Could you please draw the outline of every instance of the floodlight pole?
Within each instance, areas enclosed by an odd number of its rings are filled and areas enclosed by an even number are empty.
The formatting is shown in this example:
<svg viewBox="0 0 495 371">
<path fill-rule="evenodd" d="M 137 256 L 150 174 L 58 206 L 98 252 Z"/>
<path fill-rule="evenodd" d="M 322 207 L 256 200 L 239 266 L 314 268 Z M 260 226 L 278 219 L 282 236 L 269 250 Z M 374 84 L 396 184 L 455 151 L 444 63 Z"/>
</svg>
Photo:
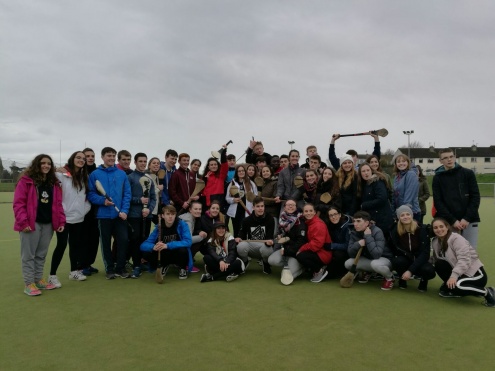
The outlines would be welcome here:
<svg viewBox="0 0 495 371">
<path fill-rule="evenodd" d="M 407 131 L 403 131 L 404 134 L 408 136 L 408 155 L 409 159 L 411 159 L 410 150 L 410 137 L 414 132 L 414 130 L 409 130 Z"/>
</svg>

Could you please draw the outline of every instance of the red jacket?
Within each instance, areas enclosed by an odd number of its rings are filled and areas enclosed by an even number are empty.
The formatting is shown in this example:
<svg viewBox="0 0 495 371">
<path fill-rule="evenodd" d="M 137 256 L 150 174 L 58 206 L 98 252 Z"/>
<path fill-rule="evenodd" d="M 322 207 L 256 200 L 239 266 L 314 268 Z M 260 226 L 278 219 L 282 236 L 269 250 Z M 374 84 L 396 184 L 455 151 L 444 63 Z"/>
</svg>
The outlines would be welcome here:
<svg viewBox="0 0 495 371">
<path fill-rule="evenodd" d="M 331 261 L 332 256 L 332 252 L 324 248 L 326 244 L 330 244 L 332 241 L 325 223 L 317 216 L 315 215 L 312 219 L 306 220 L 307 230 L 307 236 L 308 242 L 303 245 L 299 250 L 300 252 L 304 251 L 308 251 L 316 252 L 321 261 L 326 265 Z"/>
<path fill-rule="evenodd" d="M 207 178 L 206 185 L 203 191 L 203 195 L 205 196 L 206 200 L 206 205 L 210 206 L 211 202 L 210 200 L 210 196 L 215 195 L 224 195 L 224 188 L 225 180 L 227 176 L 228 172 L 228 163 L 226 162 L 221 164 L 219 176 L 216 176 L 215 173 L 210 172 L 207 174 Z"/>
<path fill-rule="evenodd" d="M 27 176 L 22 176 L 15 188 L 13 206 L 15 218 L 14 230 L 20 232 L 29 226 L 34 232 L 37 213 L 38 203 L 38 198 L 37 189 L 32 179 Z M 54 230 L 66 225 L 66 219 L 62 204 L 62 192 L 59 181 L 53 186 L 52 219 L 52 225 Z"/>
</svg>

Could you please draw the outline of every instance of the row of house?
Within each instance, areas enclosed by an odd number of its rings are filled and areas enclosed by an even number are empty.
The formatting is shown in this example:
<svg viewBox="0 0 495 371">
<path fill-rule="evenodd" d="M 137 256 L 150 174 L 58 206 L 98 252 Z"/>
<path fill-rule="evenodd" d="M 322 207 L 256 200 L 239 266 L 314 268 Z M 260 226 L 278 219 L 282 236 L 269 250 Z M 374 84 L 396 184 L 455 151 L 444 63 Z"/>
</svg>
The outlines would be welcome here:
<svg viewBox="0 0 495 371">
<path fill-rule="evenodd" d="M 452 147 L 459 164 L 464 167 L 472 170 L 478 174 L 486 174 L 495 173 L 495 145 L 488 147 L 480 147 L 473 145 L 470 147 Z M 400 154 L 404 154 L 410 157 L 414 163 L 421 166 L 425 175 L 433 175 L 434 170 L 440 166 L 441 166 L 438 153 L 441 148 L 436 148 L 431 146 L 428 148 L 398 148 L 394 154 L 393 158 Z"/>
</svg>

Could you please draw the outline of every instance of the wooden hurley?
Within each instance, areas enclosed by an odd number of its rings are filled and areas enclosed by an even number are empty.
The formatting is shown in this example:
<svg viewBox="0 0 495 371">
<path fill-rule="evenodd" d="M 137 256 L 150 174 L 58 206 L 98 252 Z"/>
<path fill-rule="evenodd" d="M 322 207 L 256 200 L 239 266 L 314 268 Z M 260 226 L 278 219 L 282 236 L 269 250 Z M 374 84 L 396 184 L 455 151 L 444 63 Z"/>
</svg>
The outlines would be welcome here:
<svg viewBox="0 0 495 371">
<path fill-rule="evenodd" d="M 355 258 L 350 270 L 340 281 L 340 283 L 341 287 L 346 288 L 350 288 L 353 284 L 355 276 L 357 265 L 358 262 L 364 246 L 361 246 Z"/>
<path fill-rule="evenodd" d="M 197 178 L 195 187 L 192 193 L 187 201 L 187 203 L 190 203 L 193 197 L 197 196 L 205 187 L 206 184 L 205 184 L 204 180 L 200 179 L 198 179 Z M 185 209 L 183 208 L 181 208 L 179 212 L 179 214 Z"/>
<path fill-rule="evenodd" d="M 262 240 L 243 240 L 240 242 L 256 242 L 265 243 L 271 241 L 275 242 L 273 243 L 283 244 L 288 243 L 286 242 L 290 241 L 290 237 L 281 237 L 280 239 Z"/>
<path fill-rule="evenodd" d="M 220 150 L 216 151 L 211 151 L 212 158 L 213 157 L 219 159 L 221 158 L 221 154 L 227 149 L 222 147 Z M 230 140 L 225 144 L 226 147 L 234 141 Z"/>
<path fill-rule="evenodd" d="M 206 184 L 205 184 L 204 180 L 200 179 L 197 179 L 196 181 L 196 185 L 189 199 L 189 201 L 194 197 L 198 195 L 205 187 Z"/>
<path fill-rule="evenodd" d="M 326 192 L 322 194 L 321 193 L 320 200 L 320 201 L 326 204 L 330 202 L 332 199 L 332 197 L 330 193 Z"/>
<path fill-rule="evenodd" d="M 247 193 L 246 191 L 246 199 L 250 202 L 252 203 L 254 200 L 256 196 L 252 191 L 248 191 Z"/>
<path fill-rule="evenodd" d="M 382 137 L 386 137 L 388 134 L 388 130 L 384 128 L 376 130 L 372 130 L 368 132 L 359 133 L 351 134 L 344 134 L 338 136 L 340 137 L 357 136 L 368 135 L 372 134 L 377 135 Z"/>
<path fill-rule="evenodd" d="M 155 274 L 155 280 L 157 283 L 162 284 L 164 280 L 164 278 L 162 272 L 161 255 L 159 250 L 158 252 L 158 261 L 157 268 Z M 158 218 L 158 238 L 157 242 L 161 242 L 161 217 L 159 213 Z"/>
<path fill-rule="evenodd" d="M 304 182 L 303 177 L 299 175 L 297 175 L 296 177 L 295 175 L 294 182 L 294 186 L 295 184 L 296 188 L 298 188 L 302 186 L 303 186 Z"/>
<path fill-rule="evenodd" d="M 258 176 L 256 178 L 255 176 L 254 182 L 257 187 L 263 187 L 264 183 L 264 181 L 262 177 Z"/>
<path fill-rule="evenodd" d="M 166 171 L 164 169 L 160 169 L 157 173 L 158 181 L 161 186 L 163 183 L 163 181 L 166 175 Z"/>
<path fill-rule="evenodd" d="M 107 194 L 103 186 L 99 180 L 96 180 L 95 182 L 95 186 L 98 192 L 108 200 L 108 201 L 113 203 L 113 201 L 111 197 L 107 195 Z M 120 210 L 114 203 L 114 207 L 116 211 L 120 214 Z"/>
<path fill-rule="evenodd" d="M 232 181 L 230 189 L 230 195 L 234 198 L 240 198 L 239 189 L 235 184 L 233 181 Z M 250 216 L 251 214 L 251 213 L 247 208 L 243 201 L 242 202 L 242 198 L 239 202 L 239 203 Z"/>
</svg>

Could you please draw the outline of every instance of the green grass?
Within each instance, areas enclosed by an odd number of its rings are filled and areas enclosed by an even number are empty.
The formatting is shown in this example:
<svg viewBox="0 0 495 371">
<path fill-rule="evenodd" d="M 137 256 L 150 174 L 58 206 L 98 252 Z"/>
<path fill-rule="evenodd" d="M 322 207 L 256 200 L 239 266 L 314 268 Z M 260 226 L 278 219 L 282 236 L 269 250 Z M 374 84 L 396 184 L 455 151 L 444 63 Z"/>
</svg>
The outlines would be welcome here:
<svg viewBox="0 0 495 371">
<path fill-rule="evenodd" d="M 0 182 L 0 192 L 13 192 L 15 187 L 15 183 L 8 183 Z"/>
<path fill-rule="evenodd" d="M 495 341 L 495 334 L 490 330 L 495 310 L 481 306 L 481 298 L 443 299 L 436 295 L 441 281 L 437 278 L 430 283 L 429 292 L 422 294 L 415 290 L 416 281 L 406 290 L 381 291 L 378 281 L 364 285 L 356 283 L 351 289 L 341 289 L 335 280 L 314 284 L 305 277 L 298 278 L 289 288 L 280 284 L 279 268 L 270 276 L 263 275 L 259 266 L 253 262 L 246 275 L 231 283 L 219 282 L 200 284 L 198 273 L 184 281 L 178 280 L 176 270 L 171 269 L 163 285 L 156 284 L 151 274 L 145 274 L 139 279 L 106 281 L 102 273 L 90 277 L 84 282 L 68 281 L 69 265 L 67 252 L 58 273 L 64 288 L 31 298 L 24 295 L 20 264 L 18 235 L 13 230 L 12 204 L 0 204 L 0 258 L 2 262 L 0 356 L 2 370 L 64 370 L 80 368 L 135 370 L 175 370 L 187 368 L 201 370 L 309 370 L 319 368 L 333 370 L 431 370 L 492 369 L 489 348 Z M 489 283 L 495 286 L 495 252 L 489 233 L 489 221 L 495 217 L 494 199 L 482 199 L 481 211 L 482 221 L 479 251 L 489 276 Z M 45 268 L 46 274 L 55 242 L 54 237 Z M 103 264 L 99 255 L 96 266 L 102 270 Z"/>
</svg>

